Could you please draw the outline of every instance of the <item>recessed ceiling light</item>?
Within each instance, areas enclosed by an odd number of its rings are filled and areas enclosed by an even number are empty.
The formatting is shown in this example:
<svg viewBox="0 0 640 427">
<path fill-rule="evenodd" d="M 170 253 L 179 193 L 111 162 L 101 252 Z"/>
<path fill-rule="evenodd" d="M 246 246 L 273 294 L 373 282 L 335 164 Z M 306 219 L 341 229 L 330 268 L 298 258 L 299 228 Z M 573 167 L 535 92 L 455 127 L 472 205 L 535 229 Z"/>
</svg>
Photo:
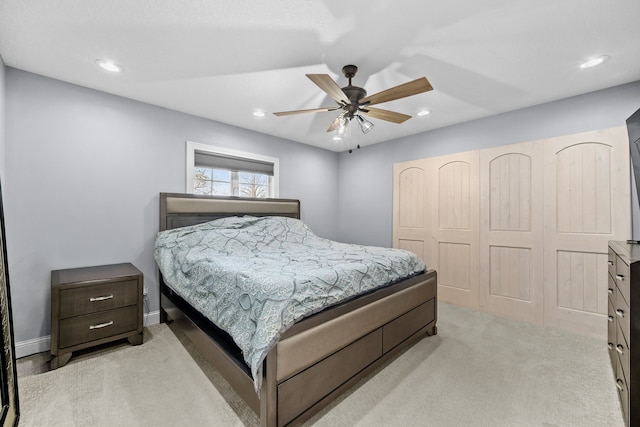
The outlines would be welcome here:
<svg viewBox="0 0 640 427">
<path fill-rule="evenodd" d="M 581 69 L 591 68 L 599 65 L 608 60 L 610 57 L 606 55 L 603 55 L 598 57 L 592 58 L 582 63 L 580 66 Z"/>
<path fill-rule="evenodd" d="M 430 111 L 428 110 L 422 110 L 417 113 L 418 116 L 425 116 L 430 114 Z"/>
<path fill-rule="evenodd" d="M 257 110 L 253 112 L 253 115 L 256 117 L 264 117 L 265 115 L 265 113 L 263 111 Z"/>
<path fill-rule="evenodd" d="M 109 60 L 97 59 L 96 62 L 99 66 L 105 70 L 112 72 L 122 72 L 123 68 L 119 65 Z"/>
</svg>

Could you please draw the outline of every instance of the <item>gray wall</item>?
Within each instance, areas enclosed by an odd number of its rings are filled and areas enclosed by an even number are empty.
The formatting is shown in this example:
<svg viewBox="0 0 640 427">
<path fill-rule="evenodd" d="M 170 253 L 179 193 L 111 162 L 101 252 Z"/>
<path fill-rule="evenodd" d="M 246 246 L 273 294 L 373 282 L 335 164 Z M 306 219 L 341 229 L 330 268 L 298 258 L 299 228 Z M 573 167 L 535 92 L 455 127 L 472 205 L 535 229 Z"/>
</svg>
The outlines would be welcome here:
<svg viewBox="0 0 640 427">
<path fill-rule="evenodd" d="M 6 97 L 7 131 L 6 146 L 8 186 L 5 193 L 8 256 L 14 309 L 15 337 L 17 342 L 50 335 L 50 271 L 56 269 L 124 262 L 133 262 L 145 275 L 152 311 L 158 310 L 157 275 L 153 257 L 153 241 L 158 228 L 158 192 L 185 192 L 185 156 L 187 140 L 272 156 L 280 158 L 280 198 L 300 198 L 303 219 L 318 235 L 337 239 L 337 154 L 332 152 L 214 122 L 6 67 Z"/>
<path fill-rule="evenodd" d="M 341 241 L 386 246 L 391 245 L 392 223 L 392 165 L 397 162 L 622 125 L 627 117 L 640 106 L 640 82 L 567 99 L 367 147 L 348 153 L 338 154 L 126 99 L 1 66 L 0 71 L 0 106 L 6 112 L 6 139 L 0 131 L 0 165 L 7 180 L 4 196 L 16 342 L 49 335 L 50 271 L 54 269 L 131 261 L 142 270 L 150 290 L 151 312 L 158 309 L 157 276 L 152 254 L 153 241 L 158 225 L 158 192 L 185 192 L 185 141 L 191 140 L 280 158 L 280 197 L 301 198 L 303 218 L 318 235 Z"/>
<path fill-rule="evenodd" d="M 338 166 L 340 187 L 338 203 L 340 239 L 347 242 L 384 246 L 390 246 L 392 242 L 392 205 L 393 163 L 527 141 L 625 125 L 626 119 L 640 107 L 640 81 L 608 89 L 469 122 L 363 148 L 352 153 L 340 153 Z"/>
</svg>

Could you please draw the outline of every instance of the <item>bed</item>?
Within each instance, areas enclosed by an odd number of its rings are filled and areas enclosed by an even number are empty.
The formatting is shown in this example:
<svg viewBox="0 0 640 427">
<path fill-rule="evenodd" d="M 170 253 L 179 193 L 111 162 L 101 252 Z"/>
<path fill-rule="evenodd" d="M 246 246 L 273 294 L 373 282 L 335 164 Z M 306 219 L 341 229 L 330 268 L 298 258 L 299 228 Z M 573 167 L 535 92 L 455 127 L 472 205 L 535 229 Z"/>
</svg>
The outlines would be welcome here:
<svg viewBox="0 0 640 427">
<path fill-rule="evenodd" d="M 161 322 L 171 322 L 187 336 L 205 357 L 221 374 L 259 417 L 263 426 L 297 425 L 306 420 L 383 363 L 424 337 L 437 334 L 437 276 L 435 271 L 428 270 L 353 297 L 304 317 L 278 335 L 277 341 L 271 346 L 260 364 L 259 381 L 254 380 L 255 372 L 243 358 L 243 353 L 230 336 L 205 316 L 168 284 L 160 272 Z M 160 193 L 160 231 L 187 228 L 223 218 L 238 217 L 300 219 L 300 202 L 292 199 L 252 199 L 169 193 Z"/>
</svg>

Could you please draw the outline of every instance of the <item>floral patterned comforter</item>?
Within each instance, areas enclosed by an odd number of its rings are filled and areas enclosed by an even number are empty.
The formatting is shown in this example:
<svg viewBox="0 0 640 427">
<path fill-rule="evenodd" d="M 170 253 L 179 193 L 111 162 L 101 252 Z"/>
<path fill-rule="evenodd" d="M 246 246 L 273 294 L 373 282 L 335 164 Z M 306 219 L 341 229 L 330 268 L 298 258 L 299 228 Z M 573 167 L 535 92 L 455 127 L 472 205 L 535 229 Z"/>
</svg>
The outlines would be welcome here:
<svg viewBox="0 0 640 427">
<path fill-rule="evenodd" d="M 346 244 L 318 237 L 300 220 L 283 217 L 257 217 L 245 216 L 225 218 L 197 225 L 159 232 L 156 238 L 154 255 L 166 284 L 219 327 L 229 333 L 243 353 L 244 358 L 252 373 L 257 392 L 260 388 L 264 358 L 283 332 L 298 320 L 332 305 L 424 271 L 426 267 L 422 260 L 412 252 L 396 249 Z"/>
</svg>

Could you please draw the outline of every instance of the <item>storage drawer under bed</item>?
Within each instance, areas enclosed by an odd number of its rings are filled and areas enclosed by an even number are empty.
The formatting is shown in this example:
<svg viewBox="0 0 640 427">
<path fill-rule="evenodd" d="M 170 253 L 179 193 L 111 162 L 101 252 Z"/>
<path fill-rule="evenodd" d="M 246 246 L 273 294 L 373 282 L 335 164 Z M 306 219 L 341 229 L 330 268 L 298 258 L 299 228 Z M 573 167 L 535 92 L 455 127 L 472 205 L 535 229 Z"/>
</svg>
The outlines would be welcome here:
<svg viewBox="0 0 640 427">
<path fill-rule="evenodd" d="M 435 320 L 435 299 L 431 299 L 406 313 L 387 323 L 365 336 L 357 340 L 331 355 L 284 381 L 278 385 L 278 425 L 286 425 L 308 409 L 314 404 L 360 372 L 379 358 L 409 338 L 430 323 Z"/>
<path fill-rule="evenodd" d="M 431 299 L 396 319 L 384 325 L 382 329 L 383 337 L 383 353 L 386 353 L 401 343 L 429 323 L 435 319 L 435 300 Z"/>
<path fill-rule="evenodd" d="M 329 357 L 278 385 L 278 425 L 284 425 L 290 422 L 318 401 L 379 358 L 382 354 L 382 329 L 378 329 L 358 340 Z"/>
</svg>

